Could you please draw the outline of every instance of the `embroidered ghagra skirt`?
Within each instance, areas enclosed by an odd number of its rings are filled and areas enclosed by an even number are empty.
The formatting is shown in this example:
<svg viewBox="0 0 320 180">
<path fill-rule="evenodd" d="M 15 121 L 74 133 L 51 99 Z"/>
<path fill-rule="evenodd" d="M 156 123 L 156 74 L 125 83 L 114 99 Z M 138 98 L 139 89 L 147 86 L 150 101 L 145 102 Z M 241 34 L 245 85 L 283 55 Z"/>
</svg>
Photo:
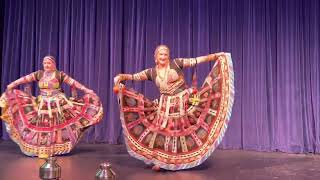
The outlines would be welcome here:
<svg viewBox="0 0 320 180">
<path fill-rule="evenodd" d="M 6 92 L 1 96 L 2 115 L 1 117 L 5 123 L 7 131 L 12 140 L 16 142 L 20 147 L 21 151 L 28 156 L 51 156 L 68 153 L 78 142 L 85 130 L 89 127 L 97 123 L 102 119 L 103 113 L 102 104 L 97 96 L 89 94 L 84 95 L 82 98 L 76 99 L 67 99 L 63 93 L 59 92 L 49 96 L 45 96 L 41 95 L 36 98 L 25 93 L 25 92 L 18 90 L 14 90 L 12 91 Z"/>
<path fill-rule="evenodd" d="M 226 131 L 231 114 L 234 97 L 234 80 L 232 60 L 230 54 L 226 54 L 226 56 L 218 60 L 212 68 L 201 87 L 195 95 L 191 96 L 192 92 L 191 88 L 181 92 L 172 96 L 166 95 L 161 95 L 157 101 L 152 101 L 132 89 L 122 88 L 118 95 L 121 117 L 121 121 L 127 149 L 130 155 L 143 161 L 148 164 L 152 164 L 157 165 L 164 169 L 173 170 L 187 169 L 197 166 L 206 160 L 220 143 Z"/>
</svg>

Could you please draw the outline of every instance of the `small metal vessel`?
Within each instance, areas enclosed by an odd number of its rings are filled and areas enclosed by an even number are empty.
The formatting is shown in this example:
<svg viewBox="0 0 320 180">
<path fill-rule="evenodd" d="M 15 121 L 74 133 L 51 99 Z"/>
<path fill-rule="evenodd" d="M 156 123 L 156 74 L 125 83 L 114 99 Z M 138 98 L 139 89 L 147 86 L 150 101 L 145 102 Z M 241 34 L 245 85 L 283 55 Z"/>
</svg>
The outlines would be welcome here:
<svg viewBox="0 0 320 180">
<path fill-rule="evenodd" d="M 97 171 L 95 176 L 95 180 L 114 180 L 116 179 L 116 175 L 114 171 L 111 168 L 111 167 L 110 163 L 101 163 L 98 170 Z"/>
<path fill-rule="evenodd" d="M 40 179 L 45 180 L 59 180 L 59 179 L 61 176 L 61 168 L 56 162 L 57 158 L 53 157 L 48 157 L 50 158 L 47 158 L 45 163 L 40 167 L 39 171 L 39 175 Z"/>
</svg>

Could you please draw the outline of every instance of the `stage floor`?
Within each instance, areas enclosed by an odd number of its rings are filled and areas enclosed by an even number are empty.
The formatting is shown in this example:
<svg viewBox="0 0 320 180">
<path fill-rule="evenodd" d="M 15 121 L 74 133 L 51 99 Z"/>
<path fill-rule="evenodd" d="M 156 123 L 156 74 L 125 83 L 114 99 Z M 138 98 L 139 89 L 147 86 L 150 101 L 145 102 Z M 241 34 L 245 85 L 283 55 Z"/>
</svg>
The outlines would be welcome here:
<svg viewBox="0 0 320 180">
<path fill-rule="evenodd" d="M 237 150 L 216 150 L 209 159 L 199 166 L 190 170 L 176 171 L 177 172 L 168 171 L 154 172 L 146 165 L 142 162 L 131 157 L 127 152 L 124 145 L 92 144 L 80 144 L 68 155 L 58 157 L 58 163 L 62 168 L 62 180 L 90 180 L 94 179 L 95 173 L 100 163 L 107 161 L 111 163 L 115 172 L 117 173 L 117 180 L 189 180 L 269 180 L 273 179 L 282 180 L 320 180 L 320 155 L 306 154 L 269 153 Z M 38 179 L 39 167 L 45 162 L 36 158 L 31 158 L 23 155 L 17 145 L 12 142 L 6 141 L 0 142 L 0 180 L 34 180 Z"/>
</svg>

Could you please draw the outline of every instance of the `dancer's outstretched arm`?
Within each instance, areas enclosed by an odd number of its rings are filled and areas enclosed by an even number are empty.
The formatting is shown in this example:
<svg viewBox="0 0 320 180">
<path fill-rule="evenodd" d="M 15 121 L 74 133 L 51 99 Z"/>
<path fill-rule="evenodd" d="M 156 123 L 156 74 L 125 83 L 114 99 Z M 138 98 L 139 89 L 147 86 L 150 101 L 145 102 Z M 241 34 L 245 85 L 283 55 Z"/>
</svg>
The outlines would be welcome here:
<svg viewBox="0 0 320 180">
<path fill-rule="evenodd" d="M 8 90 L 10 90 L 14 88 L 19 85 L 32 82 L 32 81 L 36 81 L 36 72 L 34 72 L 30 74 L 22 77 L 10 83 L 7 87 Z"/>
<path fill-rule="evenodd" d="M 181 62 L 183 67 L 183 68 L 188 67 L 192 67 L 196 65 L 197 64 L 203 63 L 206 62 L 214 61 L 218 59 L 220 57 L 224 55 L 224 52 L 220 52 L 218 53 L 210 54 L 205 56 L 201 56 L 194 58 L 189 58 L 177 59 L 183 61 Z"/>
<path fill-rule="evenodd" d="M 144 70 L 140 72 L 133 74 L 119 74 L 114 77 L 114 82 L 116 85 L 120 83 L 122 81 L 131 80 L 138 81 L 149 80 L 150 78 L 148 74 L 151 74 L 147 71 L 150 71 L 150 69 L 145 69 L 147 70 Z"/>
<path fill-rule="evenodd" d="M 94 91 L 86 87 L 77 81 L 70 77 L 70 76 L 63 72 L 61 72 L 61 75 L 63 82 L 67 84 L 72 87 L 76 87 L 75 88 L 80 90 L 84 92 L 85 93 L 90 94 L 94 94 Z"/>
</svg>

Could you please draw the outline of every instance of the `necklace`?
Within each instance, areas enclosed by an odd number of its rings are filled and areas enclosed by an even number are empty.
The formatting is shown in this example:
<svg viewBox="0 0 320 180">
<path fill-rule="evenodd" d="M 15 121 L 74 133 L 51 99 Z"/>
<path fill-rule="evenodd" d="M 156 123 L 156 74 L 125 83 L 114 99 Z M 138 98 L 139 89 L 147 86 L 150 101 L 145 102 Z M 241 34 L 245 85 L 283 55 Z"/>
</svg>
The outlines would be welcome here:
<svg viewBox="0 0 320 180">
<path fill-rule="evenodd" d="M 44 79 L 48 81 L 54 79 L 55 75 L 55 71 L 51 72 L 44 72 Z"/>
<path fill-rule="evenodd" d="M 165 67 L 164 73 L 162 76 L 159 69 L 157 67 L 157 74 L 160 80 L 163 81 L 167 79 L 168 70 L 169 68 L 167 67 L 169 66 Z"/>
</svg>

